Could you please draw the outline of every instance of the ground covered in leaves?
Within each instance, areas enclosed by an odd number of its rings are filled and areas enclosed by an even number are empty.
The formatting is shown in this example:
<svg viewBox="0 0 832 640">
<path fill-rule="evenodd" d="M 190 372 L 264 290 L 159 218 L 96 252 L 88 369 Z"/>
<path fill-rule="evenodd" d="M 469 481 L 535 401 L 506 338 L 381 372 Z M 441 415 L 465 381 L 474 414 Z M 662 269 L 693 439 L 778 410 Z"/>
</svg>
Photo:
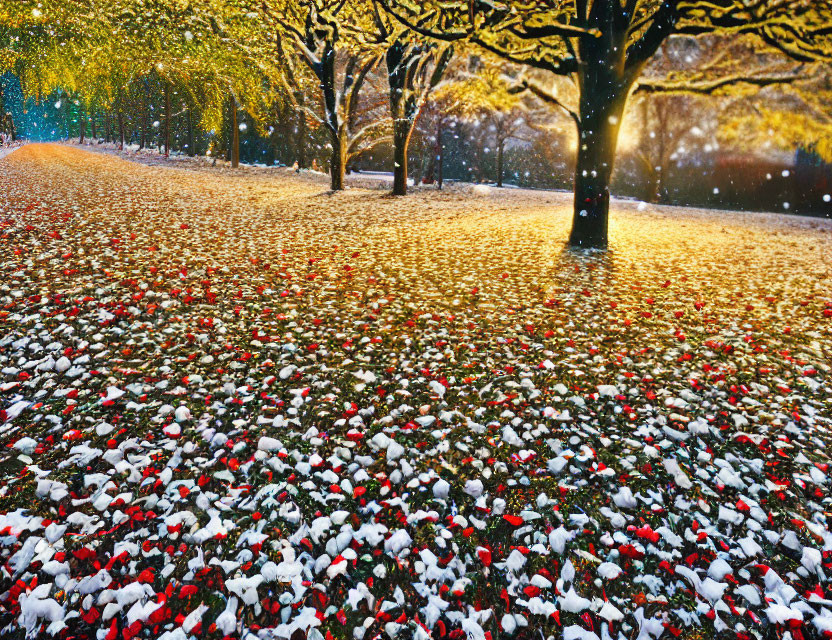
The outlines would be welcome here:
<svg viewBox="0 0 832 640">
<path fill-rule="evenodd" d="M 212 638 L 563 638 L 567 640 L 681 638 L 819 638 L 832 636 L 832 551 L 829 449 L 832 439 L 832 225 L 829 221 L 615 204 L 608 255 L 579 255 L 563 249 L 569 223 L 569 195 L 458 186 L 395 200 L 376 189 L 327 194 L 324 179 L 277 170 L 229 170 L 200 165 L 148 166 L 68 147 L 30 144 L 0 162 L 0 627 L 7 638 L 56 637 L 104 640 Z"/>
</svg>

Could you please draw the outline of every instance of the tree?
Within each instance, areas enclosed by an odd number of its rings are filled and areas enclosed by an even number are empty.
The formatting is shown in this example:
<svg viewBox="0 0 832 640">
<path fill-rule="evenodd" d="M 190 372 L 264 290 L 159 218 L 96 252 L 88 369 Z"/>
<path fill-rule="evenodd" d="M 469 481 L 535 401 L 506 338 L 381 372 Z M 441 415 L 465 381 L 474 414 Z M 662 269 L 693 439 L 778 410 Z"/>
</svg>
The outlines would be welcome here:
<svg viewBox="0 0 832 640">
<path fill-rule="evenodd" d="M 615 161 L 617 141 L 625 106 L 632 92 L 637 89 L 642 73 L 660 46 L 671 36 L 721 34 L 754 36 L 762 51 L 775 51 L 801 63 L 812 63 L 832 58 L 832 4 L 799 0 L 616 0 L 553 0 L 533 3 L 513 1 L 498 3 L 485 0 L 462 2 L 426 0 L 417 4 L 408 0 L 379 0 L 392 16 L 421 35 L 447 42 L 466 40 L 507 61 L 573 79 L 579 95 L 577 109 L 566 109 L 576 124 L 579 140 L 574 177 L 574 211 L 570 242 L 571 246 L 603 248 L 607 246 L 610 180 Z M 698 83 L 698 89 L 749 82 L 760 85 L 784 81 L 783 77 L 755 77 L 738 72 L 729 77 L 688 79 L 682 84 Z M 650 90 L 674 90 L 674 82 L 653 83 Z M 411 16 L 418 5 L 418 17 Z M 557 104 L 558 96 L 549 96 Z"/>
<path fill-rule="evenodd" d="M 384 12 L 374 3 L 362 5 L 368 15 L 361 23 L 371 22 L 375 29 L 371 31 L 356 29 L 354 36 L 368 48 L 377 48 L 384 58 L 389 95 L 389 106 L 393 130 L 393 195 L 406 195 L 408 178 L 408 148 L 416 122 L 427 99 L 440 82 L 453 56 L 453 45 L 440 45 L 408 30 Z"/>
<path fill-rule="evenodd" d="M 441 190 L 443 185 L 444 145 L 443 135 L 458 122 L 455 109 L 457 104 L 451 96 L 444 92 L 436 92 L 422 109 L 421 116 L 414 127 L 420 134 L 423 150 L 423 158 L 422 181 L 427 184 L 435 184 Z"/>
<path fill-rule="evenodd" d="M 454 50 L 449 46 L 437 52 L 427 45 L 403 41 L 404 36 L 403 32 L 387 50 L 385 57 L 390 95 L 390 110 L 393 121 L 394 173 L 393 195 L 406 195 L 408 178 L 408 145 L 417 119 L 428 95 L 438 84 Z"/>
<path fill-rule="evenodd" d="M 467 78 L 452 85 L 450 91 L 455 94 L 459 104 L 458 111 L 463 118 L 488 123 L 489 129 L 494 131 L 496 156 L 495 167 L 495 181 L 498 187 L 503 187 L 504 161 L 505 146 L 508 140 L 519 137 L 522 132 L 527 129 L 526 121 L 529 111 L 519 91 L 508 83 L 498 68 L 492 65 L 477 64 L 474 73 L 469 73 Z"/>
<path fill-rule="evenodd" d="M 11 111 L 7 106 L 5 96 L 5 88 L 3 79 L 0 73 L 0 132 L 9 136 L 12 141 L 16 141 L 16 130 L 14 120 Z"/>
<path fill-rule="evenodd" d="M 659 95 L 640 99 L 640 121 L 646 134 L 642 136 L 635 153 L 642 166 L 647 182 L 644 198 L 649 202 L 658 203 L 666 200 L 665 179 L 668 165 L 682 137 L 694 126 L 690 111 L 690 99 L 685 96 L 675 96 Z"/>
<path fill-rule="evenodd" d="M 189 149 L 193 150 L 193 112 L 197 104 L 202 126 L 207 130 L 220 129 L 226 120 L 229 95 L 259 125 L 275 99 L 274 89 L 281 78 L 281 70 L 266 57 L 237 44 L 251 27 L 252 20 L 235 21 L 236 11 L 224 2 L 197 1 L 197 6 L 177 0 L 154 0 L 151 12 L 146 3 L 133 0 L 22 0 L 17 3 L 4 3 L 0 8 L 0 64 L 17 74 L 26 97 L 38 99 L 57 91 L 78 103 L 79 112 L 91 115 L 95 131 L 95 113 L 102 113 L 109 137 L 111 120 L 117 122 L 120 144 L 128 143 L 137 131 L 142 147 L 147 141 L 147 122 L 155 100 L 162 105 L 159 145 L 168 155 L 176 144 L 177 121 L 188 122 Z"/>
<path fill-rule="evenodd" d="M 667 201 L 666 181 L 669 165 L 683 153 L 688 153 L 700 142 L 704 132 L 699 124 L 704 120 L 710 120 L 702 113 L 714 114 L 725 100 L 721 94 L 723 90 L 736 90 L 731 84 L 721 89 L 715 86 L 710 96 L 695 95 L 698 84 L 694 82 L 683 83 L 686 89 L 675 93 L 647 91 L 652 78 L 659 78 L 659 82 L 669 78 L 678 78 L 680 74 L 689 74 L 692 68 L 712 69 L 726 59 L 753 68 L 756 55 L 752 48 L 730 47 L 724 42 L 709 42 L 705 39 L 691 42 L 686 39 L 678 39 L 675 43 L 666 41 L 657 52 L 643 76 L 632 104 L 634 113 L 628 115 L 630 124 L 637 119 L 639 135 L 634 154 L 640 165 L 647 182 L 644 193 L 647 201 L 657 203 Z M 716 77 L 729 77 L 732 70 L 723 69 Z M 706 97 L 712 98 L 707 105 L 703 104 Z M 697 112 L 695 107 L 699 107 L 699 118 L 695 117 Z M 726 50 L 730 50 L 731 56 L 725 56 Z"/>
<path fill-rule="evenodd" d="M 288 85 L 286 94 L 291 96 L 293 132 L 294 159 L 300 169 L 308 168 L 309 160 L 307 151 L 310 123 L 307 102 L 310 90 L 307 86 L 307 75 L 297 68 L 292 59 L 285 61 L 286 78 Z M 314 115 L 311 119 L 313 123 L 319 119 Z"/>
<path fill-rule="evenodd" d="M 319 119 L 328 131 L 331 146 L 330 163 L 331 188 L 335 191 L 344 189 L 344 177 L 349 160 L 375 145 L 387 134 L 390 122 L 380 118 L 371 118 L 362 126 L 358 124 L 359 94 L 370 73 L 380 61 L 379 52 L 363 49 L 349 34 L 359 30 L 360 19 L 367 16 L 343 0 L 305 0 L 298 2 L 283 0 L 268 0 L 248 7 L 249 12 L 262 16 L 273 29 L 270 37 L 280 51 L 285 41 L 291 45 L 319 84 L 323 114 Z M 307 109 L 307 113 L 318 119 L 314 111 Z"/>
</svg>

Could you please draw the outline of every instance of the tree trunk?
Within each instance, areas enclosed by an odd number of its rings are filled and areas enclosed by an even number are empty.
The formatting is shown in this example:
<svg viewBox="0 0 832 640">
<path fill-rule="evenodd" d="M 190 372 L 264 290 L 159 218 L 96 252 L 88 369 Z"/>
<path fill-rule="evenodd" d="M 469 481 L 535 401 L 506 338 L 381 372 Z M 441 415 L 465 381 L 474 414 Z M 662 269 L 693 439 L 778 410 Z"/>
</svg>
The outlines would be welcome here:
<svg viewBox="0 0 832 640">
<path fill-rule="evenodd" d="M 623 91 L 623 95 L 610 95 L 610 82 L 604 73 L 591 80 L 585 78 L 580 104 L 580 123 L 574 185 L 574 205 L 573 224 L 569 244 L 574 247 L 606 249 L 607 243 L 609 204 L 610 195 L 609 186 L 614 164 L 619 130 L 626 100 L 627 91 Z"/>
<path fill-rule="evenodd" d="M 484 150 L 481 138 L 475 136 L 471 141 L 473 144 L 474 154 L 474 158 L 472 180 L 475 182 L 480 183 L 484 181 L 483 162 L 483 154 Z"/>
<path fill-rule="evenodd" d="M 166 82 L 164 88 L 165 114 L 165 157 L 169 157 L 171 148 L 171 113 L 170 90 L 170 86 L 168 82 Z"/>
<path fill-rule="evenodd" d="M 70 101 L 68 96 L 64 98 L 63 108 L 64 122 L 65 134 L 65 138 L 68 142 L 71 136 L 71 123 Z"/>
<path fill-rule="evenodd" d="M 187 113 L 188 135 L 188 155 L 192 157 L 195 155 L 194 142 L 194 130 L 192 109 L 189 108 Z"/>
<path fill-rule="evenodd" d="M 436 141 L 436 153 L 437 175 L 437 186 L 441 191 L 443 184 L 443 158 L 442 137 L 443 119 L 441 115 L 440 115 L 437 126 Z"/>
<path fill-rule="evenodd" d="M 437 158 L 436 156 L 435 143 L 428 149 L 423 152 L 422 169 L 422 184 L 435 184 L 436 164 Z"/>
<path fill-rule="evenodd" d="M 110 115 L 109 111 L 104 114 L 105 136 L 105 142 L 108 143 L 111 141 L 111 128 Z"/>
<path fill-rule="evenodd" d="M 237 103 L 233 95 L 230 99 L 231 119 L 231 164 L 232 168 L 237 168 L 239 165 L 239 131 L 237 113 Z"/>
<path fill-rule="evenodd" d="M 667 123 L 668 114 L 667 111 L 667 103 L 663 102 L 659 107 L 659 141 L 658 164 L 655 169 L 656 173 L 655 194 L 654 202 L 663 202 L 665 199 L 664 189 L 665 189 L 664 181 L 665 168 L 669 160 L 667 157 L 667 137 L 669 134 Z"/>
<path fill-rule="evenodd" d="M 322 57 L 322 63 L 316 74 L 320 82 L 326 125 L 329 134 L 332 148 L 330 160 L 331 190 L 336 191 L 344 190 L 344 179 L 347 157 L 347 130 L 349 118 L 349 108 L 342 115 L 339 111 L 341 107 L 338 93 L 336 89 L 336 72 L 335 68 L 336 54 L 334 47 L 331 42 L 327 42 Z M 345 82 L 353 83 L 351 60 L 348 65 Z"/>
<path fill-rule="evenodd" d="M 388 79 L 390 111 L 393 123 L 393 156 L 394 166 L 393 195 L 406 195 L 407 191 L 408 161 L 407 150 L 411 129 L 411 123 L 408 117 L 408 103 L 413 97 L 413 82 L 408 79 L 408 62 L 412 62 L 412 58 L 404 59 L 408 49 L 402 39 L 396 39 L 386 51 L 385 57 Z"/>
<path fill-rule="evenodd" d="M 347 142 L 344 135 L 340 133 L 331 135 L 332 145 L 332 149 L 330 166 L 331 182 L 331 190 L 336 191 L 344 190 L 344 180 L 347 158 Z"/>
<path fill-rule="evenodd" d="M 408 148 L 412 130 L 411 122 L 403 117 L 394 121 L 394 177 L 392 195 L 406 195 L 408 184 Z"/>
<path fill-rule="evenodd" d="M 304 104 L 305 102 L 305 94 L 299 91 L 296 95 L 298 106 L 297 112 L 298 116 L 298 124 L 296 136 L 296 148 L 298 168 L 306 168 L 308 163 L 306 151 L 307 127 L 306 117 Z"/>
<path fill-rule="evenodd" d="M 86 128 L 86 120 L 84 112 L 81 110 L 79 110 L 79 142 L 83 145 L 85 140 Z"/>
<path fill-rule="evenodd" d="M 147 141 L 146 131 L 147 117 L 147 88 L 145 85 L 145 89 L 142 93 L 140 112 L 139 117 L 140 117 L 139 128 L 139 147 L 141 151 L 146 147 Z"/>
<path fill-rule="evenodd" d="M 121 104 L 119 104 L 117 115 L 118 115 L 119 137 L 119 149 L 122 150 L 124 149 L 125 137 L 125 130 L 124 125 L 123 114 L 121 108 Z"/>
<path fill-rule="evenodd" d="M 7 125 L 7 118 L 4 99 L 4 91 L 2 78 L 0 78 L 0 132 L 5 133 L 5 129 Z"/>
<path fill-rule="evenodd" d="M 6 110 L 4 90 L 2 79 L 0 79 L 0 131 L 9 135 L 12 141 L 16 141 L 16 133 L 13 118 L 10 111 Z"/>
<path fill-rule="evenodd" d="M 498 140 L 497 147 L 497 187 L 503 187 L 503 164 L 504 148 L 505 142 L 502 138 Z"/>
<path fill-rule="evenodd" d="M 91 127 L 91 134 L 93 141 L 97 143 L 97 135 L 96 114 L 94 110 L 91 113 L 90 121 Z"/>
<path fill-rule="evenodd" d="M 648 166 L 646 169 L 647 179 L 648 185 L 646 195 L 646 201 L 654 204 L 658 203 L 662 200 L 663 180 L 663 174 L 661 165 L 657 165 L 655 166 Z"/>
<path fill-rule="evenodd" d="M 654 201 L 656 203 L 664 203 L 667 199 L 665 196 L 664 173 L 664 165 L 658 165 L 656 172 L 655 190 Z"/>
</svg>

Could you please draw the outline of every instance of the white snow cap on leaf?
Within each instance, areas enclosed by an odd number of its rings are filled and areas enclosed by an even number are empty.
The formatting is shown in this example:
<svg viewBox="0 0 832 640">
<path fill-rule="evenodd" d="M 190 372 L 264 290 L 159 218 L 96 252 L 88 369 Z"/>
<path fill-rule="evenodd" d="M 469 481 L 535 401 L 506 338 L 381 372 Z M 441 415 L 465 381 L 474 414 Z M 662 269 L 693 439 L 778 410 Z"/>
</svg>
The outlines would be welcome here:
<svg viewBox="0 0 832 640">
<path fill-rule="evenodd" d="M 19 622 L 26 629 L 28 638 L 34 636 L 41 623 L 40 618 L 52 622 L 63 620 L 65 613 L 64 609 L 56 600 L 47 597 L 53 585 L 47 583 L 39 586 L 30 593 L 21 594 L 19 598 L 20 611 Z"/>
<path fill-rule="evenodd" d="M 467 480 L 464 488 L 464 492 L 469 495 L 476 498 L 483 494 L 484 488 L 483 482 L 479 479 L 475 479 L 471 480 Z"/>
<path fill-rule="evenodd" d="M 561 556 L 565 551 L 566 543 L 573 539 L 577 533 L 567 531 L 562 525 L 549 533 L 549 543 L 553 551 Z"/>
<path fill-rule="evenodd" d="M 557 607 L 552 601 L 545 601 L 539 597 L 534 597 L 529 599 L 526 606 L 531 614 L 547 617 L 558 611 Z"/>
<path fill-rule="evenodd" d="M 243 577 L 227 580 L 224 582 L 229 591 L 239 596 L 244 603 L 250 606 L 254 604 L 258 601 L 257 587 L 262 583 L 264 579 L 262 575 L 257 575 L 250 577 Z"/>
<path fill-rule="evenodd" d="M 597 569 L 598 575 L 602 578 L 610 580 L 618 577 L 623 571 L 619 565 L 609 562 L 602 562 Z"/>
<path fill-rule="evenodd" d="M 329 517 L 330 521 L 336 526 L 342 525 L 350 515 L 350 511 L 339 510 L 331 513 Z"/>
<path fill-rule="evenodd" d="M 726 583 L 718 582 L 707 576 L 702 582 L 698 592 L 713 604 L 722 599 L 725 592 L 729 585 Z"/>
<path fill-rule="evenodd" d="M 435 498 L 440 499 L 445 499 L 449 496 L 450 484 L 442 478 L 440 478 L 433 484 L 433 494 Z"/>
<path fill-rule="evenodd" d="M 719 581 L 723 579 L 725 576 L 733 573 L 733 569 L 728 562 L 721 558 L 715 558 L 708 567 L 708 575 L 714 579 Z"/>
<path fill-rule="evenodd" d="M 475 619 L 471 618 L 464 618 L 461 623 L 461 629 L 465 632 L 467 640 L 485 640 L 486 638 L 485 631 Z"/>
<path fill-rule="evenodd" d="M 386 539 L 384 544 L 385 550 L 394 554 L 398 554 L 403 550 L 410 547 L 413 541 L 411 537 L 407 531 L 403 529 L 398 529 L 392 533 L 389 538 Z"/>
<path fill-rule="evenodd" d="M 566 560 L 563 565 L 561 571 L 561 578 L 566 582 L 573 582 L 576 572 L 574 566 L 571 560 Z"/>
<path fill-rule="evenodd" d="M 217 618 L 215 622 L 216 626 L 223 634 L 228 635 L 235 631 L 237 624 L 236 612 L 238 604 L 237 598 L 235 596 L 231 596 L 228 601 L 224 610 Z"/>
<path fill-rule="evenodd" d="M 431 380 L 430 385 L 430 390 L 441 398 L 445 395 L 446 391 L 446 387 L 442 384 L 435 380 Z"/>
<path fill-rule="evenodd" d="M 511 571 L 517 571 L 523 567 L 526 563 L 526 558 L 523 553 L 516 549 L 514 549 L 508 557 L 505 562 L 507 569 Z"/>
<path fill-rule="evenodd" d="M 768 617 L 770 622 L 776 624 L 782 624 L 788 621 L 793 620 L 803 621 L 804 617 L 803 614 L 800 610 L 776 603 L 771 603 L 765 612 Z"/>
<path fill-rule="evenodd" d="M 763 549 L 758 543 L 749 536 L 738 540 L 738 542 L 744 554 L 749 558 L 762 553 Z"/>
<path fill-rule="evenodd" d="M 300 614 L 290 626 L 293 631 L 296 630 L 308 631 L 310 629 L 321 625 L 321 620 L 318 618 L 316 609 L 310 607 L 306 607 L 301 610 Z"/>
<path fill-rule="evenodd" d="M 202 617 L 209 608 L 207 605 L 201 604 L 186 616 L 182 623 L 182 629 L 189 633 L 199 624 L 202 622 Z"/>
<path fill-rule="evenodd" d="M 5 409 L 5 420 L 4 424 L 11 422 L 17 418 L 31 403 L 25 400 L 21 400 L 14 403 Z"/>
<path fill-rule="evenodd" d="M 801 563 L 809 572 L 815 573 L 820 570 L 822 561 L 822 555 L 820 550 L 807 546 L 803 548 Z"/>
<path fill-rule="evenodd" d="M 578 625 L 571 625 L 564 628 L 563 633 L 563 640 L 600 640 L 599 636 L 593 632 L 589 631 Z"/>
<path fill-rule="evenodd" d="M 682 489 L 690 489 L 693 485 L 690 479 L 684 471 L 680 467 L 678 461 L 672 458 L 668 458 L 664 460 L 664 466 L 667 472 L 672 475 L 677 485 Z"/>
<path fill-rule="evenodd" d="M 389 445 L 392 439 L 384 433 L 380 432 L 375 434 L 370 441 L 372 445 L 379 449 L 386 449 Z"/>
<path fill-rule="evenodd" d="M 326 572 L 328 578 L 332 579 L 338 575 L 347 575 L 348 561 L 339 555 L 327 568 Z"/>
<path fill-rule="evenodd" d="M 106 422 L 102 422 L 97 425 L 95 430 L 96 434 L 100 436 L 104 436 L 109 434 L 116 429 L 114 426 Z"/>
<path fill-rule="evenodd" d="M 608 621 L 619 621 L 624 618 L 624 614 L 610 602 L 606 601 L 598 613 L 600 617 Z"/>
<path fill-rule="evenodd" d="M 759 606 L 761 603 L 761 598 L 757 589 L 753 585 L 747 584 L 735 588 L 734 592 L 740 595 L 748 601 L 748 603 L 754 606 Z"/>
<path fill-rule="evenodd" d="M 29 437 L 23 437 L 16 441 L 13 447 L 16 450 L 22 453 L 27 455 L 32 454 L 37 446 L 37 441 Z"/>
<path fill-rule="evenodd" d="M 618 492 L 613 497 L 614 503 L 620 508 L 634 508 L 637 506 L 637 502 L 630 488 L 625 486 L 620 488 Z"/>
<path fill-rule="evenodd" d="M 663 525 L 654 530 L 671 546 L 677 548 L 682 547 L 683 543 L 683 539 L 672 531 L 666 526 Z"/>
<path fill-rule="evenodd" d="M 404 447 L 395 441 L 391 439 L 388 445 L 386 453 L 388 460 L 393 461 L 401 458 L 405 451 Z"/>
<path fill-rule="evenodd" d="M 101 401 L 114 401 L 122 397 L 125 393 L 124 391 L 113 386 L 109 386 L 106 391 L 106 396 Z"/>
<path fill-rule="evenodd" d="M 562 610 L 573 613 L 579 613 L 590 607 L 591 604 L 590 600 L 581 596 L 575 591 L 574 587 L 570 587 L 570 589 L 563 595 L 558 598 L 559 603 Z"/>
<path fill-rule="evenodd" d="M 827 476 L 817 466 L 813 465 L 809 468 L 810 477 L 815 484 L 822 485 L 826 484 L 828 480 Z"/>
<path fill-rule="evenodd" d="M 274 451 L 280 449 L 282 446 L 279 440 L 267 436 L 263 436 L 258 440 L 258 444 L 257 446 L 258 450 L 267 451 Z"/>
</svg>

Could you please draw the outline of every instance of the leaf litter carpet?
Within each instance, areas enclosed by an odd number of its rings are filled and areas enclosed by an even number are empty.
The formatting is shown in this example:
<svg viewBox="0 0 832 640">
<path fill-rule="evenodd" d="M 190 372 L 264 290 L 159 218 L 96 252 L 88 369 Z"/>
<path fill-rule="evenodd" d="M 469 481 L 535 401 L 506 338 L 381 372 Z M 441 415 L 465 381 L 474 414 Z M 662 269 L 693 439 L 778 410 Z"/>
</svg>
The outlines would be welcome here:
<svg viewBox="0 0 832 640">
<path fill-rule="evenodd" d="M 0 161 L 0 628 L 9 638 L 48 637 L 106 640 L 213 638 L 564 638 L 568 640 L 675 638 L 820 638 L 832 636 L 832 549 L 829 451 L 832 408 L 832 223 L 796 217 L 615 205 L 609 255 L 580 255 L 564 250 L 570 210 L 567 194 L 457 187 L 395 199 L 370 189 L 328 194 L 320 179 L 287 172 L 148 166 L 68 147 L 31 144 Z"/>
</svg>

